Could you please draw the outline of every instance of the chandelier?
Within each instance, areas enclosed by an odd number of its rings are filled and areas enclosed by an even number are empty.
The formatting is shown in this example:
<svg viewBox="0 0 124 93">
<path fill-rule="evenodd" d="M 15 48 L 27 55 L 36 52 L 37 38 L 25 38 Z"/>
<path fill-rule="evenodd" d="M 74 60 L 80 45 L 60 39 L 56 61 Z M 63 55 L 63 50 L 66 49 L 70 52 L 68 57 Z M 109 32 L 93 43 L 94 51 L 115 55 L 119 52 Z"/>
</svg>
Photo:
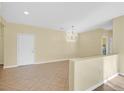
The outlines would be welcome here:
<svg viewBox="0 0 124 93">
<path fill-rule="evenodd" d="M 73 25 L 71 31 L 67 31 L 66 34 L 66 40 L 69 42 L 76 42 L 78 38 L 78 33 L 76 31 L 75 27 Z"/>
</svg>

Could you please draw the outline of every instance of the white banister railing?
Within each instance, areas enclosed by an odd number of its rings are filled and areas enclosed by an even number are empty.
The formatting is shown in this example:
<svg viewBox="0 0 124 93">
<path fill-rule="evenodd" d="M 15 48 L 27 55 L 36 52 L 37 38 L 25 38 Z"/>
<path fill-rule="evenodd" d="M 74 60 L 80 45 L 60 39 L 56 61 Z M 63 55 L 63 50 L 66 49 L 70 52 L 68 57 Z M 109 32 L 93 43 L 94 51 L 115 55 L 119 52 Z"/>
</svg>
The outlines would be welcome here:
<svg viewBox="0 0 124 93">
<path fill-rule="evenodd" d="M 92 90 L 96 88 L 108 80 L 112 77 L 116 75 L 117 75 L 118 65 L 118 56 L 116 55 L 110 55 L 106 56 L 99 56 L 83 58 L 79 58 L 70 60 L 69 71 L 69 89 L 72 90 L 79 90 L 77 91 L 84 90 Z"/>
</svg>

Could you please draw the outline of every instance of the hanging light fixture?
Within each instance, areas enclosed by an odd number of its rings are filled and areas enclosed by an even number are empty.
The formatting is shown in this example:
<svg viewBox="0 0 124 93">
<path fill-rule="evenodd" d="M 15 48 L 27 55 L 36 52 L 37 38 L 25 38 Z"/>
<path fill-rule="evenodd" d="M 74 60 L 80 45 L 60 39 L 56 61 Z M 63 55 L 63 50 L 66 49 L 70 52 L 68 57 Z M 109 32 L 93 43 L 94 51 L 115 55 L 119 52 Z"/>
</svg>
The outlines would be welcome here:
<svg viewBox="0 0 124 93">
<path fill-rule="evenodd" d="M 74 26 L 72 26 L 72 30 L 67 32 L 66 33 L 66 40 L 69 42 L 76 42 L 78 38 L 78 33 L 74 30 L 76 30 Z"/>
</svg>

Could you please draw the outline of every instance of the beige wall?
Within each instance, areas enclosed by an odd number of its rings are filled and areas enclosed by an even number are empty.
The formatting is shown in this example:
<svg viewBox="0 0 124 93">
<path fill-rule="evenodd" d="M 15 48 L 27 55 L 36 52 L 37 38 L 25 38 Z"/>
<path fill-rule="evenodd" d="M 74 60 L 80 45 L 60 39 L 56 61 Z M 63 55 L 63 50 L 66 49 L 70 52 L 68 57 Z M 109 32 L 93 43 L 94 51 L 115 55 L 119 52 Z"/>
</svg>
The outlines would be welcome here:
<svg viewBox="0 0 124 93">
<path fill-rule="evenodd" d="M 3 64 L 3 32 L 4 28 L 3 21 L 2 17 L 0 17 L 0 64 Z"/>
<path fill-rule="evenodd" d="M 93 57 L 81 58 L 74 59 L 70 61 L 69 78 L 70 79 L 69 82 L 69 89 L 72 90 L 80 91 L 83 90 L 92 90 L 99 86 L 100 85 L 108 79 L 114 75 L 117 75 L 117 62 L 118 56 L 116 55 L 111 55 L 107 56 L 97 56 Z"/>
<path fill-rule="evenodd" d="M 79 33 L 79 37 L 77 42 L 67 42 L 65 38 L 65 34 L 64 32 L 50 29 L 37 27 L 33 26 L 26 25 L 20 24 L 10 23 L 6 23 L 5 27 L 4 36 L 4 65 L 6 66 L 10 66 L 17 65 L 17 34 L 22 33 L 30 33 L 35 35 L 36 39 L 35 44 L 36 42 L 35 47 L 36 53 L 35 58 L 35 62 L 37 63 L 49 61 L 53 60 L 70 58 L 77 57 L 81 57 L 97 55 L 101 54 L 101 38 L 103 34 L 103 32 L 112 34 L 112 31 L 106 31 L 103 29 L 98 29 L 87 32 Z"/>
<path fill-rule="evenodd" d="M 124 73 L 124 16 L 120 16 L 122 17 L 119 17 L 113 20 L 113 49 L 114 53 L 118 53 L 119 55 L 119 71 L 120 73 Z"/>
<path fill-rule="evenodd" d="M 101 53 L 101 39 L 103 35 L 107 35 L 109 37 L 113 36 L 112 35 L 112 31 L 108 31 L 103 29 L 94 29 L 96 30 L 92 30 L 87 32 L 83 32 L 79 34 L 79 39 L 78 44 L 79 42 L 78 50 L 79 48 L 78 53 L 79 53 L 78 56 L 80 57 L 91 56 L 96 55 L 100 55 Z"/>
<path fill-rule="evenodd" d="M 2 64 L 1 55 L 2 57 L 1 52 L 2 49 L 1 48 L 2 43 L 1 45 L 1 37 L 2 27 L 1 16 L 0 18 L 0 64 Z"/>
<path fill-rule="evenodd" d="M 71 58 L 76 56 L 77 48 L 77 44 L 72 42 L 66 42 L 65 35 L 65 33 L 61 31 L 59 31 L 48 29 L 36 27 L 25 25 L 10 23 L 6 23 L 6 25 L 4 33 L 4 65 L 6 66 L 17 65 L 17 34 L 22 33 L 30 33 L 35 35 L 35 39 L 36 39 L 35 44 L 35 48 L 36 52 L 35 59 L 36 59 L 35 62 L 40 63 L 38 62 L 43 62 L 51 60 L 62 59 Z"/>
</svg>

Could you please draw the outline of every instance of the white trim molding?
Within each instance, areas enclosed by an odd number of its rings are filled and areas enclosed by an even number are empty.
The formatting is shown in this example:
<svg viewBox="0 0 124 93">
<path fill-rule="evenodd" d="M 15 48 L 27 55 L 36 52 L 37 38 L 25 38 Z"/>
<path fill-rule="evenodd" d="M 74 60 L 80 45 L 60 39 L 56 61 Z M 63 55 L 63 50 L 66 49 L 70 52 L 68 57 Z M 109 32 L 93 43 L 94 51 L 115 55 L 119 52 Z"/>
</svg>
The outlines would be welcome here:
<svg viewBox="0 0 124 93">
<path fill-rule="evenodd" d="M 110 80 L 119 75 L 119 73 L 117 73 L 113 75 L 107 79 L 98 83 L 95 85 L 85 90 L 86 91 L 92 91 L 97 88 L 101 86 L 103 84 Z M 124 74 L 123 73 L 123 75 L 124 75 Z"/>
<path fill-rule="evenodd" d="M 70 60 L 68 59 L 55 59 L 57 60 L 53 60 L 43 61 L 35 63 L 33 64 L 40 64 L 51 63 L 56 62 Z"/>
<path fill-rule="evenodd" d="M 29 65 L 40 64 L 50 63 L 63 61 L 70 60 L 68 59 L 55 59 L 57 60 L 52 60 L 46 61 L 36 62 L 31 64 L 19 65 L 14 65 L 8 66 L 4 66 L 4 69 L 8 68 L 12 68 L 16 67 Z"/>
<path fill-rule="evenodd" d="M 124 73 L 120 73 L 118 74 L 124 76 Z"/>
<path fill-rule="evenodd" d="M 19 67 L 17 66 L 19 65 L 12 65 L 10 66 L 4 66 L 4 69 L 9 68 Z"/>
<path fill-rule="evenodd" d="M 97 88 L 103 84 L 104 84 L 104 82 L 100 82 L 95 85 L 85 90 L 86 91 L 92 91 Z"/>
<path fill-rule="evenodd" d="M 105 80 L 104 79 L 104 83 L 105 83 L 110 80 L 114 78 L 120 74 L 118 73 L 117 73 L 113 75 L 112 76 Z"/>
</svg>

